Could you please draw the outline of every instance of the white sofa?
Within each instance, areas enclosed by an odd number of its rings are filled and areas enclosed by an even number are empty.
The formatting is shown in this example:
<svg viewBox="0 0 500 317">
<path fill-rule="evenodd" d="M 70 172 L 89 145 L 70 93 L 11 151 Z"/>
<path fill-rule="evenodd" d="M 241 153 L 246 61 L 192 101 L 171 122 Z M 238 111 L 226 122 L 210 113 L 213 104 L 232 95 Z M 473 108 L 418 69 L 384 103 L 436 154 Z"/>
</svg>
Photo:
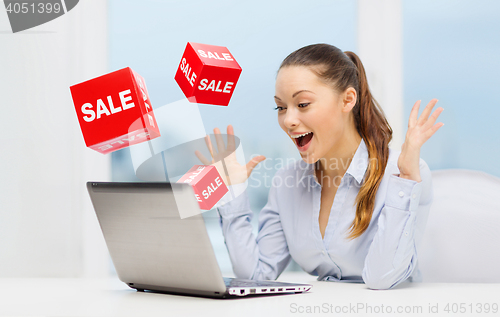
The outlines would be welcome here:
<svg viewBox="0 0 500 317">
<path fill-rule="evenodd" d="M 449 169 L 432 171 L 434 194 L 434 200 L 428 217 L 427 224 L 423 237 L 418 249 L 418 260 L 423 282 L 459 282 L 500 283 L 500 178 L 478 171 L 459 169 Z"/>
</svg>

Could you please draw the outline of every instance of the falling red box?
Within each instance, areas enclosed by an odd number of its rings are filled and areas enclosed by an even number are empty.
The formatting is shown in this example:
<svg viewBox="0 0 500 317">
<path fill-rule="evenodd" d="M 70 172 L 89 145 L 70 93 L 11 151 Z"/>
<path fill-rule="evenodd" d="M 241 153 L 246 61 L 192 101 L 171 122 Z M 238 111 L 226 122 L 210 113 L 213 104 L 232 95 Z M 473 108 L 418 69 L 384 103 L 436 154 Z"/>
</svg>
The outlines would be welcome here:
<svg viewBox="0 0 500 317">
<path fill-rule="evenodd" d="M 70 88 L 75 108 L 82 133 L 87 147 L 105 154 L 124 148 L 130 145 L 139 143 L 159 137 L 160 133 L 146 87 L 144 79 L 130 68 L 129 67 L 71 86 Z"/>
<path fill-rule="evenodd" d="M 209 165 L 195 165 L 184 175 L 176 183 L 187 183 L 191 184 L 195 193 L 195 197 L 199 204 L 201 210 L 210 210 L 228 191 L 228 189 L 215 166 Z"/>
<path fill-rule="evenodd" d="M 226 47 L 188 42 L 175 76 L 175 80 L 187 98 L 190 102 L 224 106 L 228 105 L 242 70 L 232 55 Z"/>
</svg>

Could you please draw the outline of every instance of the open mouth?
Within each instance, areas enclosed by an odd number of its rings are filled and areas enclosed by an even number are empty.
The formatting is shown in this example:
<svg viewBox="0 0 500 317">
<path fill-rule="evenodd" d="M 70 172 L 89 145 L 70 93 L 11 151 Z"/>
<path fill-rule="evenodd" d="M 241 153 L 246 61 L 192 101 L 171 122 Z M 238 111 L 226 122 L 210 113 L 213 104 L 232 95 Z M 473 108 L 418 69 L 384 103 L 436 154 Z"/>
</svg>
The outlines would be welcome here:
<svg viewBox="0 0 500 317">
<path fill-rule="evenodd" d="M 313 134 L 312 132 L 311 132 L 306 135 L 295 139 L 294 138 L 295 142 L 299 148 L 303 148 L 306 145 L 312 140 Z"/>
</svg>

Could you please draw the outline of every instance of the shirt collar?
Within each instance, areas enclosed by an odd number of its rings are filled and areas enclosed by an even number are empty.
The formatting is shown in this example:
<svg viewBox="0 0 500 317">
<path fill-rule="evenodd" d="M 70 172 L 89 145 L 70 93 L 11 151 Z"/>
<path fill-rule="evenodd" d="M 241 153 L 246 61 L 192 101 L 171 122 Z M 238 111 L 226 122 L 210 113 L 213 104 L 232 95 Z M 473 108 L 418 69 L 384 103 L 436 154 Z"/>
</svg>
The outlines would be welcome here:
<svg viewBox="0 0 500 317">
<path fill-rule="evenodd" d="M 346 172 L 348 174 L 352 176 L 357 182 L 360 186 L 363 179 L 368 166 L 368 151 L 365 143 L 363 139 L 361 139 L 360 143 Z M 305 169 L 299 182 L 301 182 L 306 179 L 309 178 L 315 179 L 314 168 L 315 163 L 309 164 L 302 162 L 307 165 Z"/>
</svg>

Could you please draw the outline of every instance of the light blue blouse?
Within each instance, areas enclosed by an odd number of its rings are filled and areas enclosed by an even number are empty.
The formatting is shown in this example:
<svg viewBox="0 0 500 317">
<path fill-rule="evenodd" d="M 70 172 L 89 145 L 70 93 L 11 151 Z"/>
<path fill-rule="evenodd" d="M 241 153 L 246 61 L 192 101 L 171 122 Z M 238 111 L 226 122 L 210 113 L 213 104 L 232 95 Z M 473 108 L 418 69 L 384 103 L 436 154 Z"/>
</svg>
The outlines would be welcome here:
<svg viewBox="0 0 500 317">
<path fill-rule="evenodd" d="M 389 160 L 379 188 L 376 194 L 374 211 L 368 229 L 360 236 L 351 241 L 345 238 L 356 213 L 355 199 L 368 167 L 368 153 L 366 143 L 362 140 L 337 190 L 323 239 L 320 232 L 318 219 L 320 210 L 321 186 L 317 181 L 314 171 L 314 164 L 308 164 L 302 160 L 294 162 L 278 170 L 272 180 L 267 203 L 260 212 L 257 238 L 252 232 L 251 220 L 253 215 L 246 190 L 234 199 L 227 193 L 217 205 L 222 230 L 235 275 L 240 278 L 264 280 L 275 280 L 289 264 L 291 257 L 305 271 L 323 281 L 364 282 L 370 289 L 389 289 L 408 279 L 412 281 L 422 281 L 417 264 L 419 243 L 422 237 L 433 197 L 431 173 L 425 161 L 420 159 L 421 182 L 400 178 L 397 162 L 401 151 L 389 149 Z M 232 185 L 230 191 L 244 184 Z"/>
</svg>

